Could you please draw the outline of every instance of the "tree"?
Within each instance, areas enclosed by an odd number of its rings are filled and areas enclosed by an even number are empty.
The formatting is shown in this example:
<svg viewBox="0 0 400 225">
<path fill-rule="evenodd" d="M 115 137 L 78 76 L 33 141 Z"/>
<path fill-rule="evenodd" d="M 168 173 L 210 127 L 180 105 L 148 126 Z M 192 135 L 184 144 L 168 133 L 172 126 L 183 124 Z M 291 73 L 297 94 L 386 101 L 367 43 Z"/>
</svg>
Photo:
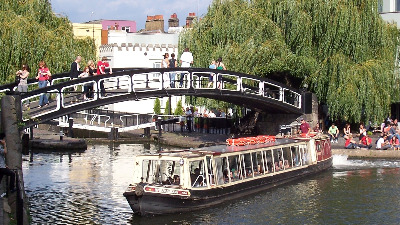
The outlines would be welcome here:
<svg viewBox="0 0 400 225">
<path fill-rule="evenodd" d="M 159 98 L 156 98 L 155 100 L 153 109 L 155 114 L 158 115 L 162 114 L 161 113 L 161 104 Z"/>
<path fill-rule="evenodd" d="M 353 122 L 364 120 L 380 121 L 390 113 L 390 104 L 399 100 L 398 72 L 396 58 L 399 33 L 395 25 L 384 22 L 377 11 L 378 0 L 310 0 L 304 1 L 282 0 L 219 0 L 213 2 L 204 18 L 183 34 L 180 41 L 180 48 L 189 47 L 194 54 L 196 67 L 206 67 L 213 58 L 221 57 L 229 70 L 252 74 L 277 80 L 295 88 L 306 87 L 317 94 L 320 101 L 327 103 L 331 119 L 341 118 Z"/>
<path fill-rule="evenodd" d="M 89 38 L 85 39 L 74 39 L 72 28 L 70 21 L 66 17 L 57 16 L 52 12 L 49 0 L 32 0 L 26 1 L 2 0 L 0 6 L 0 46 L 2 46 L 0 53 L 0 83 L 2 84 L 14 81 L 15 73 L 20 68 L 22 64 L 27 64 L 31 69 L 31 76 L 34 77 L 38 67 L 37 65 L 39 61 L 44 60 L 52 73 L 57 73 L 69 71 L 70 65 L 75 59 L 77 55 L 81 55 L 84 60 L 95 59 L 95 45 L 93 40 Z"/>
<path fill-rule="evenodd" d="M 182 104 L 182 100 L 180 99 L 179 99 L 176 106 L 174 113 L 174 115 L 183 115 L 184 113 Z"/>
<path fill-rule="evenodd" d="M 165 104 L 164 114 L 167 115 L 171 115 L 172 113 L 171 107 L 170 106 L 170 102 L 168 98 Z"/>
</svg>

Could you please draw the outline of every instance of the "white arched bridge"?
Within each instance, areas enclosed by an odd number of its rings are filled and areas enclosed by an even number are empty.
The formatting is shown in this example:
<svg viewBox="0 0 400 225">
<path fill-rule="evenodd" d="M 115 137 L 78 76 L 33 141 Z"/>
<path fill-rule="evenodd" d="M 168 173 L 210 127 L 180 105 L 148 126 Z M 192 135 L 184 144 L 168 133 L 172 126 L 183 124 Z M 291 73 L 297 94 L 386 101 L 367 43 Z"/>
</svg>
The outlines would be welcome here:
<svg viewBox="0 0 400 225">
<path fill-rule="evenodd" d="M 292 114 L 302 114 L 302 94 L 297 90 L 272 80 L 251 75 L 229 71 L 224 71 L 199 68 L 187 68 L 159 69 L 120 69 L 111 74 L 107 74 L 79 79 L 70 80 L 68 73 L 54 75 L 50 85 L 44 88 L 33 88 L 38 83 L 33 79 L 28 81 L 31 90 L 26 93 L 21 93 L 21 104 L 25 105 L 29 100 L 30 107 L 22 106 L 23 119 L 25 128 L 83 110 L 119 102 L 159 97 L 178 96 L 189 96 L 202 97 L 224 101 L 249 108 L 258 109 L 269 113 Z M 93 86 L 94 92 L 93 98 L 86 100 L 81 99 L 84 84 Z M 48 94 L 51 100 L 49 105 L 40 108 L 37 102 L 41 94 Z M 15 91 L 17 83 L 0 86 L 0 92 Z M 170 80 L 170 74 L 182 74 L 183 79 Z M 100 83 L 104 85 L 105 93 L 100 92 Z"/>
</svg>

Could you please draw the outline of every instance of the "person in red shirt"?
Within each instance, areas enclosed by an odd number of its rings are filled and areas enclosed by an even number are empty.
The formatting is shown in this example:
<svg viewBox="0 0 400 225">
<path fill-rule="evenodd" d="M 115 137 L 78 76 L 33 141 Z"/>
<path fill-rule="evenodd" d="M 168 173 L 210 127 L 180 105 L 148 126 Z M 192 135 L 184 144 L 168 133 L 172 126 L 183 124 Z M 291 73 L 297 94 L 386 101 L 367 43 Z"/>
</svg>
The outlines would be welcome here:
<svg viewBox="0 0 400 225">
<path fill-rule="evenodd" d="M 372 148 L 372 140 L 368 135 L 364 135 L 360 141 L 359 143 L 359 147 L 364 148 L 368 148 L 368 149 Z"/>
<path fill-rule="evenodd" d="M 51 77 L 51 74 L 45 62 L 44 61 L 40 61 L 39 64 L 38 74 L 37 74 L 36 78 L 38 81 L 39 88 L 43 88 L 47 86 L 48 85 L 48 81 Z M 48 98 L 47 94 L 43 94 L 40 96 L 39 103 L 39 108 L 48 105 Z"/>
<path fill-rule="evenodd" d="M 345 148 L 347 149 L 351 149 L 360 148 L 356 143 L 356 141 L 354 141 L 351 134 L 350 134 L 346 140 L 345 144 Z"/>
<path fill-rule="evenodd" d="M 399 146 L 400 148 L 399 144 L 400 146 L 399 142 L 399 138 L 398 140 L 396 136 L 393 136 L 391 140 L 390 139 L 390 144 L 393 148 L 393 150 L 398 150 L 400 149 Z"/>
<path fill-rule="evenodd" d="M 101 61 L 98 61 L 97 66 L 97 75 L 107 74 L 106 73 L 106 69 L 108 69 L 111 71 L 108 73 L 112 74 L 112 69 L 109 64 L 107 60 L 107 57 L 103 56 Z M 102 80 L 101 82 L 100 80 L 100 85 L 101 95 L 103 96 L 107 96 L 106 92 L 105 91 L 104 84 L 104 80 Z"/>
<path fill-rule="evenodd" d="M 310 134 L 308 133 L 312 130 L 311 129 L 309 125 L 302 117 L 301 120 L 300 130 L 302 134 Z"/>
</svg>

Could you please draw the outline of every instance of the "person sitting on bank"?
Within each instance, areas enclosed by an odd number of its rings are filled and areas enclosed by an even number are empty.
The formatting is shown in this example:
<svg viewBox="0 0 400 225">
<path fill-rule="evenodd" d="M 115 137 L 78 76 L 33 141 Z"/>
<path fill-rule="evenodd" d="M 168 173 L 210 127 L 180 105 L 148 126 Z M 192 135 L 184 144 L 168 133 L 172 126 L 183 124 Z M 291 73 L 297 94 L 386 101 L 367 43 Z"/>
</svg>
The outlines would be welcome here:
<svg viewBox="0 0 400 225">
<path fill-rule="evenodd" d="M 390 144 L 393 148 L 393 150 L 399 150 L 399 144 L 400 146 L 399 141 L 399 140 L 396 136 L 392 136 L 391 141 L 390 139 Z"/>
<path fill-rule="evenodd" d="M 328 132 L 330 139 L 330 140 L 333 144 L 334 140 L 337 144 L 338 143 L 339 129 L 335 125 L 333 122 L 331 126 L 328 131 Z"/>
<path fill-rule="evenodd" d="M 313 130 L 314 132 L 321 133 L 323 132 L 321 128 L 320 127 L 319 123 L 317 123 Z"/>
<path fill-rule="evenodd" d="M 353 138 L 351 134 L 350 134 L 346 140 L 345 144 L 345 148 L 348 149 L 353 149 L 360 148 L 357 144 L 355 140 L 353 140 Z"/>
<path fill-rule="evenodd" d="M 5 135 L 4 133 L 0 133 L 0 184 L 4 175 L 9 176 L 10 180 L 9 181 L 9 189 L 11 192 L 15 192 L 15 173 L 6 166 L 5 158 L 7 153 L 7 148 L 5 140 Z"/>
<path fill-rule="evenodd" d="M 381 136 L 380 137 L 377 141 L 376 144 L 376 149 L 379 150 L 386 150 L 392 147 L 387 139 L 387 135 L 385 134 Z"/>
<path fill-rule="evenodd" d="M 372 148 L 372 139 L 367 135 L 369 134 L 365 134 L 362 138 L 359 143 L 359 147 L 361 148 L 365 148 L 369 149 Z"/>
</svg>

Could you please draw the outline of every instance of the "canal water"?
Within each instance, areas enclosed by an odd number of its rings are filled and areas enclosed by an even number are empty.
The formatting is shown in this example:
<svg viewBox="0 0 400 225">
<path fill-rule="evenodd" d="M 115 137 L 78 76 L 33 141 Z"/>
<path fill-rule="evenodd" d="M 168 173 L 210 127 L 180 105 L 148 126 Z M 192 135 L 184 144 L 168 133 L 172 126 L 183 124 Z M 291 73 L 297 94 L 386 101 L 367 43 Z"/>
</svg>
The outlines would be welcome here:
<svg viewBox="0 0 400 225">
<path fill-rule="evenodd" d="M 85 152 L 79 153 L 36 153 L 26 157 L 23 166 L 26 193 L 30 201 L 30 209 L 33 224 L 400 224 L 400 161 L 380 160 L 349 160 L 344 156 L 334 156 L 334 168 L 325 172 L 277 187 L 261 193 L 225 203 L 219 206 L 203 210 L 183 214 L 151 217 L 140 217 L 132 215 L 130 208 L 122 194 L 131 180 L 133 165 L 132 160 L 135 155 L 146 152 L 156 152 L 158 148 L 154 145 L 132 144 L 122 144 L 118 145 L 99 145 L 89 146 Z"/>
</svg>

